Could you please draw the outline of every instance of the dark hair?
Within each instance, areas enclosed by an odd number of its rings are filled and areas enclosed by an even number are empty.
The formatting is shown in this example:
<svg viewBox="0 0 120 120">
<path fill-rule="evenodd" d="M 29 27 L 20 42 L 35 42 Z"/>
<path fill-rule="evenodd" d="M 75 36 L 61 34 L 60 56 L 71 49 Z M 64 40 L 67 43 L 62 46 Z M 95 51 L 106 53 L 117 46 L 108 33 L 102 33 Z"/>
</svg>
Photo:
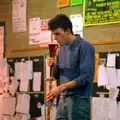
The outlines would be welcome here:
<svg viewBox="0 0 120 120">
<path fill-rule="evenodd" d="M 72 28 L 72 24 L 70 20 L 67 16 L 62 14 L 59 14 L 57 15 L 48 22 L 48 26 L 49 30 L 54 30 L 60 28 L 61 28 L 65 31 L 69 28 L 71 32 L 72 35 L 73 33 Z"/>
</svg>

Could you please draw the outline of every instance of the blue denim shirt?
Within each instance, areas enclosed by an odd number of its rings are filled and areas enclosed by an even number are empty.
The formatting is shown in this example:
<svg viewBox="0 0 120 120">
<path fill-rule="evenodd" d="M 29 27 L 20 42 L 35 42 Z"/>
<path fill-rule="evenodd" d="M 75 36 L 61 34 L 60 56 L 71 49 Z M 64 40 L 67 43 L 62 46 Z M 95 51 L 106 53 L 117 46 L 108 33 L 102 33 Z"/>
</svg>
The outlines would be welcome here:
<svg viewBox="0 0 120 120">
<path fill-rule="evenodd" d="M 62 95 L 73 94 L 79 94 L 84 97 L 88 97 L 92 95 L 92 88 L 94 76 L 94 72 L 95 58 L 95 50 L 93 46 L 91 44 L 84 40 L 79 36 L 77 36 L 75 40 L 71 43 L 73 44 L 61 46 L 59 50 L 55 67 L 55 73 L 54 75 L 55 79 L 60 80 L 60 84 L 63 84 L 68 82 L 74 80 L 76 81 L 77 85 L 76 87 L 63 92 Z"/>
</svg>

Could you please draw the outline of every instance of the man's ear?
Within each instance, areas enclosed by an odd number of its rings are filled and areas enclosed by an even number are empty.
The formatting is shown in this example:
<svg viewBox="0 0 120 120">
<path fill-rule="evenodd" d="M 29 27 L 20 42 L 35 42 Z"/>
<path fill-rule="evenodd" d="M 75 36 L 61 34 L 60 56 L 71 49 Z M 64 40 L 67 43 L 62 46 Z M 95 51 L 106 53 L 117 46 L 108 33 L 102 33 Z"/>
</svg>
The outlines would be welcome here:
<svg viewBox="0 0 120 120">
<path fill-rule="evenodd" d="M 67 27 L 66 32 L 69 34 L 71 34 L 71 30 L 68 28 Z"/>
</svg>

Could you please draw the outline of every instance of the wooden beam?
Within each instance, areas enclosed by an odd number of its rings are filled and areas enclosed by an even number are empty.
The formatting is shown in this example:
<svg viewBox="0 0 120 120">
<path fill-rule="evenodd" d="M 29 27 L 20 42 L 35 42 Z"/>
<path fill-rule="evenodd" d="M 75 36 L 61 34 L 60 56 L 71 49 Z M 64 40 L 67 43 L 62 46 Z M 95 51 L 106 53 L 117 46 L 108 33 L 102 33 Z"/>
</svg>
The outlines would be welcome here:
<svg viewBox="0 0 120 120">
<path fill-rule="evenodd" d="M 102 45 L 106 45 L 115 44 L 119 44 L 120 42 L 120 40 L 116 40 L 112 41 L 108 40 L 110 41 L 101 41 L 95 42 L 91 42 L 91 44 L 95 46 Z"/>
<path fill-rule="evenodd" d="M 47 49 L 49 48 L 46 46 L 44 47 L 39 47 L 33 48 L 29 48 L 17 49 L 13 49 L 12 51 L 13 53 L 20 52 L 35 51 Z"/>
<path fill-rule="evenodd" d="M 34 51 L 43 50 L 48 49 L 48 47 L 46 46 L 42 47 L 30 48 L 17 49 L 13 49 L 12 51 L 13 53 L 20 52 Z M 120 40 L 116 40 L 112 41 L 113 40 L 109 41 L 102 41 L 94 42 L 90 42 L 91 44 L 95 46 L 104 45 L 116 44 L 120 44 Z"/>
</svg>

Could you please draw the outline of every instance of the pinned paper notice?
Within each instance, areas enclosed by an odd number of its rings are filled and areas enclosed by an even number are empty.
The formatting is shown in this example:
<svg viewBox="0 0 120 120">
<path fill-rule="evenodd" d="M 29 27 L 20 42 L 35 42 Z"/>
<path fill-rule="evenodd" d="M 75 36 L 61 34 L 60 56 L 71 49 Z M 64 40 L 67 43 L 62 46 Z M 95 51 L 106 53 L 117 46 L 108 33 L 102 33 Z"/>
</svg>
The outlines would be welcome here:
<svg viewBox="0 0 120 120">
<path fill-rule="evenodd" d="M 34 72 L 33 87 L 33 91 L 41 91 L 41 72 Z"/>
</svg>

